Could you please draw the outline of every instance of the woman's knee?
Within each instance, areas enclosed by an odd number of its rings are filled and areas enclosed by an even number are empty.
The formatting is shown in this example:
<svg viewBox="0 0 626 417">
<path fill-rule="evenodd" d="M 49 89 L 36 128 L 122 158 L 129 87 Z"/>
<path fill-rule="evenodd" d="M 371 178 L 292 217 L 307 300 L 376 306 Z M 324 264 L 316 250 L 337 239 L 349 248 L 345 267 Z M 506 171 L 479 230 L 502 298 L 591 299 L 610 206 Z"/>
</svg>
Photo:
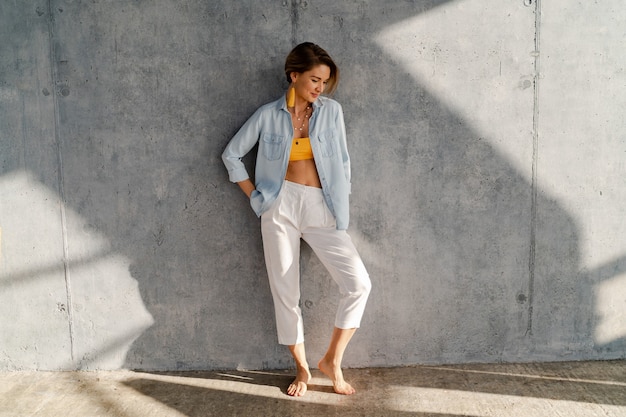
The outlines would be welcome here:
<svg viewBox="0 0 626 417">
<path fill-rule="evenodd" d="M 367 298 L 371 292 L 372 286 L 371 281 L 368 274 L 363 274 L 357 282 L 355 288 L 354 294 L 360 296 L 358 297 Z"/>
</svg>

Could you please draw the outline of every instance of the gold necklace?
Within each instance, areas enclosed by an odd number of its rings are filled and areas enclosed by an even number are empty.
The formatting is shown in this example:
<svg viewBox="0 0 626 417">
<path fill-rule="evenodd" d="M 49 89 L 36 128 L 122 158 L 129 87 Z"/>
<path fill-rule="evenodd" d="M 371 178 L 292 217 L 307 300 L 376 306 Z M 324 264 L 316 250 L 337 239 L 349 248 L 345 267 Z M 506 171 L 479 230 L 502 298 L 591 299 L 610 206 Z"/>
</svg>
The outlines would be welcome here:
<svg viewBox="0 0 626 417">
<path fill-rule="evenodd" d="M 303 131 L 304 126 L 307 120 L 310 116 L 308 113 L 308 112 L 311 107 L 308 104 L 305 110 L 304 118 L 303 116 L 302 119 L 297 117 L 295 118 L 299 121 L 302 120 L 302 123 L 300 127 L 298 128 L 294 126 L 294 128 L 298 129 L 300 131 Z M 295 115 L 295 106 L 294 108 L 294 117 Z"/>
</svg>

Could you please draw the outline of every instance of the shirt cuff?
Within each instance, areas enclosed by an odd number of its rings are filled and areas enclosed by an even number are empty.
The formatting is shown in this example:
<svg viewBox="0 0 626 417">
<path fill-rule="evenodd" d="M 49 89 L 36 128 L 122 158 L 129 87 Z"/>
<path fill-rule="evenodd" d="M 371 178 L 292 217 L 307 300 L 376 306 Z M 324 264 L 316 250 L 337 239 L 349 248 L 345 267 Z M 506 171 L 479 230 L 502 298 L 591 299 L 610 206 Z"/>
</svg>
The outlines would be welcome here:
<svg viewBox="0 0 626 417">
<path fill-rule="evenodd" d="M 235 183 L 249 179 L 249 176 L 246 169 L 244 168 L 238 168 L 231 171 L 229 171 L 229 180 L 234 183 Z"/>
</svg>

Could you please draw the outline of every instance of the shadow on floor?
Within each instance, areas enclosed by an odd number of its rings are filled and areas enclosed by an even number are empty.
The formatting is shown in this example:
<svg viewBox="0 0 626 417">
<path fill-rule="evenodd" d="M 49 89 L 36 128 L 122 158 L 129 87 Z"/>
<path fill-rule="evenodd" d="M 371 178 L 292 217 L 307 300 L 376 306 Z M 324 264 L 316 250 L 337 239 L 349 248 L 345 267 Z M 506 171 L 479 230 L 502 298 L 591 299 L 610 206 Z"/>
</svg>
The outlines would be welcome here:
<svg viewBox="0 0 626 417">
<path fill-rule="evenodd" d="M 329 382 L 316 370 L 309 391 L 305 397 L 298 399 L 288 397 L 284 392 L 293 377 L 290 371 L 249 371 L 138 373 L 123 383 L 132 389 L 190 417 L 217 415 L 275 416 L 357 416 L 489 416 L 494 414 L 484 410 L 515 407 L 545 407 L 554 410 L 560 407 L 626 406 L 626 360 L 596 363 L 581 362 L 553 364 L 514 364 L 447 366 L 424 366 L 382 369 L 346 369 L 346 377 L 357 389 L 357 394 L 349 397 L 334 394 Z"/>
<path fill-rule="evenodd" d="M 427 414 L 389 410 L 384 407 L 372 407 L 371 392 L 362 391 L 362 395 L 350 397 L 340 396 L 334 393 L 330 384 L 316 383 L 320 378 L 314 378 L 305 397 L 301 398 L 291 398 L 285 392 L 293 376 L 281 371 L 269 373 L 263 372 L 228 372 L 199 372 L 171 373 L 166 376 L 177 378 L 168 380 L 145 378 L 139 378 L 126 381 L 125 385 L 144 395 L 148 396 L 189 417 L 224 416 L 388 416 L 423 416 L 435 414 Z M 436 414 L 442 417 L 452 417 L 452 415 Z"/>
</svg>

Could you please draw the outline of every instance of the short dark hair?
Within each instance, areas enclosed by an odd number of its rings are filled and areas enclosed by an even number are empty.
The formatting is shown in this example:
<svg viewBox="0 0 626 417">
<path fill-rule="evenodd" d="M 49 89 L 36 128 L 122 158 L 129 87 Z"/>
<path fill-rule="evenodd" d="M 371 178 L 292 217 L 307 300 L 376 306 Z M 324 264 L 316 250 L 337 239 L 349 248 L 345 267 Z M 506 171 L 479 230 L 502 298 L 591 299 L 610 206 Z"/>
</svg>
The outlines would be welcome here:
<svg viewBox="0 0 626 417">
<path fill-rule="evenodd" d="M 330 56 L 322 47 L 310 42 L 305 42 L 295 46 L 286 58 L 285 67 L 285 73 L 287 81 L 291 83 L 291 72 L 302 73 L 308 71 L 317 66 L 322 65 L 327 65 L 330 69 L 330 75 L 327 86 L 325 90 L 328 94 L 332 94 L 335 90 L 339 81 L 339 69 Z"/>
</svg>

